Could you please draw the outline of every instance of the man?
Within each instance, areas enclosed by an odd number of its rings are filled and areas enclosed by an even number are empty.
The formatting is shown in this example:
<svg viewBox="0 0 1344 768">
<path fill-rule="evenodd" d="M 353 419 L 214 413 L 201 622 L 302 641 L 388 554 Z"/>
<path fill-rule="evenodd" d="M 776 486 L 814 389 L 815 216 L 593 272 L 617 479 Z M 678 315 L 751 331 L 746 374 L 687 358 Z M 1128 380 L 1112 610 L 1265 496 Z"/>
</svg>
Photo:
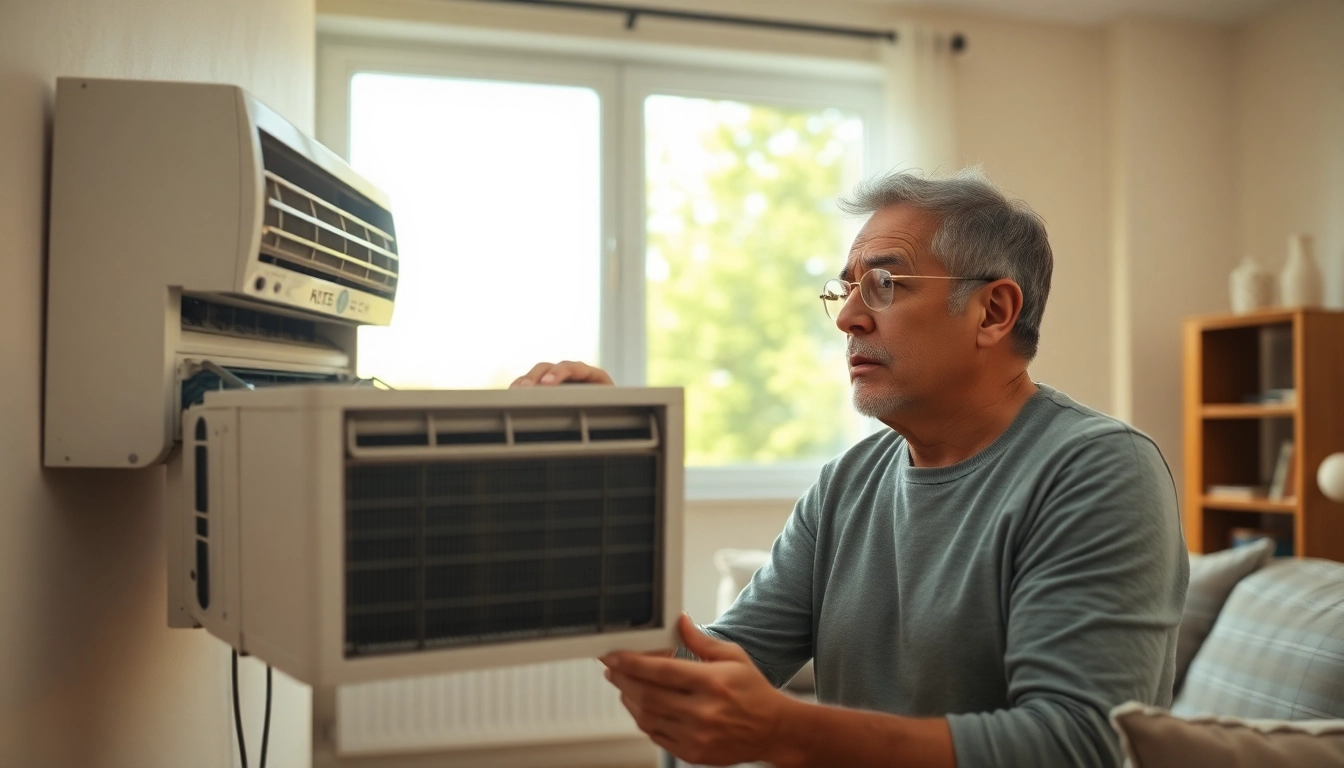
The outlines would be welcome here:
<svg viewBox="0 0 1344 768">
<path fill-rule="evenodd" d="M 1025 205 L 1009 201 L 975 169 L 940 181 L 897 173 L 862 186 L 846 209 L 871 215 L 856 239 L 839 280 L 828 283 L 822 301 L 847 339 L 854 405 L 891 428 L 865 439 L 823 469 L 817 482 L 797 504 L 765 564 L 732 608 L 702 633 L 683 615 L 680 628 L 686 648 L 701 660 L 618 652 L 602 660 L 636 722 L 658 745 L 688 762 L 721 765 L 758 759 L 782 766 L 1110 766 L 1119 763 L 1118 747 L 1107 721 L 1108 709 L 1129 699 L 1166 706 L 1172 695 L 1175 641 L 1189 575 L 1172 479 L 1155 444 L 1141 433 L 1029 378 L 1053 266 L 1044 224 Z M 605 372 L 577 363 L 539 364 L 517 386 L 575 381 L 610 383 Z M 800 702 L 776 690 L 814 656 L 819 705 Z"/>
</svg>

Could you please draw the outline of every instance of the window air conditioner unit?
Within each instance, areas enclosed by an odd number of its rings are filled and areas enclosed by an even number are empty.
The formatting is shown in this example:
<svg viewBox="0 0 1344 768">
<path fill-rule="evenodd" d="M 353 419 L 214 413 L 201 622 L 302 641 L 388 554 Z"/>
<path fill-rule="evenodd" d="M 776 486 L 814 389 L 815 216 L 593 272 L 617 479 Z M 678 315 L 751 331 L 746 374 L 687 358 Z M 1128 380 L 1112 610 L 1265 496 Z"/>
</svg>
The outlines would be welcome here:
<svg viewBox="0 0 1344 768">
<path fill-rule="evenodd" d="M 179 413 L 225 379 L 258 383 L 351 381 L 355 374 L 356 325 L 390 323 L 399 273 L 395 228 L 386 198 L 342 160 L 235 85 L 62 78 L 58 80 L 54 128 L 50 211 L 44 463 L 49 467 L 139 467 L 166 461 L 179 438 Z"/>
<path fill-rule="evenodd" d="M 314 686 L 326 687 L 378 679 L 592 656 L 616 649 L 649 650 L 676 646 L 675 620 L 681 605 L 682 390 L 576 386 L 487 391 L 393 391 L 325 385 L 214 392 L 183 415 L 185 437 L 175 518 L 170 526 L 170 573 L 192 619 L 223 640 Z"/>
</svg>

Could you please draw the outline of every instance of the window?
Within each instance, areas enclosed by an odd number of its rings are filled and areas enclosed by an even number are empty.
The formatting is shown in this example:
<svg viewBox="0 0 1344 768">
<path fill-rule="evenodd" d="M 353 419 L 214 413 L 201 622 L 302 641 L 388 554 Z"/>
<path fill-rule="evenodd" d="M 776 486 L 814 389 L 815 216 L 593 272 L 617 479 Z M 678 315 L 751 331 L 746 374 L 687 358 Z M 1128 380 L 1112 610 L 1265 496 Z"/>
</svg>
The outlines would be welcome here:
<svg viewBox="0 0 1344 768">
<path fill-rule="evenodd" d="M 652 95 L 644 100 L 646 203 L 646 273 L 647 373 L 649 384 L 685 386 L 696 429 L 687 429 L 687 462 L 696 466 L 822 461 L 842 451 L 857 436 L 858 420 L 846 403 L 845 339 L 817 308 L 814 287 L 837 271 L 837 255 L 847 251 L 846 227 L 832 201 L 859 178 L 862 119 L 833 108 L 787 108 L 739 101 Z"/>
<path fill-rule="evenodd" d="M 360 372 L 405 387 L 502 387 L 540 360 L 594 360 L 622 383 L 686 387 L 689 497 L 795 497 L 811 483 L 819 466 L 861 436 L 866 424 L 850 407 L 843 337 L 826 318 L 816 297 L 823 282 L 837 272 L 860 222 L 841 216 L 834 202 L 874 168 L 871 146 L 879 94 L 875 84 L 812 81 L 801 77 L 473 53 L 399 51 L 324 42 L 320 80 L 322 139 L 390 195 L 397 219 L 404 270 L 392 327 L 360 329 Z"/>
</svg>

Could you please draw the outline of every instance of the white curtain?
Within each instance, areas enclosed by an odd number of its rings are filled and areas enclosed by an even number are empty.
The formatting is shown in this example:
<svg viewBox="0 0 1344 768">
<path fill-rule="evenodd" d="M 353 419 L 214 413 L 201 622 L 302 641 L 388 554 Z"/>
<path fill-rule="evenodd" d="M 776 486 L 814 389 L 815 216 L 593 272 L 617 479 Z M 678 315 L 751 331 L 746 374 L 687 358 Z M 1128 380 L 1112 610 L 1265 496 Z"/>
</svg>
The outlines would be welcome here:
<svg viewBox="0 0 1344 768">
<path fill-rule="evenodd" d="M 889 168 L 899 170 L 918 170 L 930 175 L 950 173 L 960 168 L 955 109 L 954 53 L 951 49 L 951 34 L 915 24 L 904 24 L 897 27 L 897 42 L 882 44 L 882 63 L 885 69 L 886 123 L 886 163 Z"/>
</svg>

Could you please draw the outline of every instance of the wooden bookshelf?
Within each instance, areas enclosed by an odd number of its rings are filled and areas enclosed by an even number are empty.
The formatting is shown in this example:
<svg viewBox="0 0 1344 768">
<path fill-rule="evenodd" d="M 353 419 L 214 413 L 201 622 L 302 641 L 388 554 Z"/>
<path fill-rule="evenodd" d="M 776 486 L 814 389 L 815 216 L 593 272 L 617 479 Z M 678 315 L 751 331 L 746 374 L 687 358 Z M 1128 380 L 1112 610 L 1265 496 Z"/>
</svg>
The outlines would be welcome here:
<svg viewBox="0 0 1344 768">
<path fill-rule="evenodd" d="M 1190 550 L 1203 553 L 1229 547 L 1233 528 L 1272 530 L 1292 537 L 1294 555 L 1344 561 L 1344 505 L 1323 497 L 1315 483 L 1316 468 L 1327 455 L 1344 449 L 1344 312 L 1279 309 L 1248 314 L 1193 317 L 1184 323 L 1185 528 Z M 1269 483 L 1279 440 L 1291 440 L 1294 450 L 1289 472 L 1295 495 L 1280 500 L 1210 495 L 1206 490 L 1213 485 L 1256 485 Z M 1244 400 L 1272 388 L 1293 388 L 1292 402 L 1255 403 Z"/>
</svg>

